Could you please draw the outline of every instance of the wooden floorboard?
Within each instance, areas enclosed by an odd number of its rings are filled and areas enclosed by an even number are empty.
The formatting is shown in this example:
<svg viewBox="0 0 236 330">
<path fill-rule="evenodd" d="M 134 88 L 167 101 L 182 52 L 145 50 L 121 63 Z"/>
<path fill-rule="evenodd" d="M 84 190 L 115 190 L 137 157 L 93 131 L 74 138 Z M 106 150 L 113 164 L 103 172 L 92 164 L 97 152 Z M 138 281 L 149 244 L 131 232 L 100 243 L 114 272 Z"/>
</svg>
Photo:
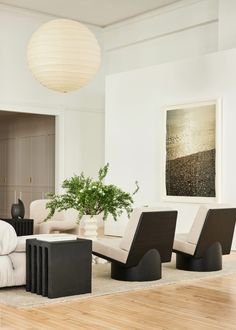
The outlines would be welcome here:
<svg viewBox="0 0 236 330">
<path fill-rule="evenodd" d="M 114 330 L 127 329 L 147 330 L 151 329 L 162 330 L 236 330 L 236 273 L 222 276 L 215 276 L 210 278 L 170 285 L 132 292 L 116 294 L 82 300 L 50 305 L 42 307 L 29 309 L 19 309 L 0 304 L 0 330 L 71 330 L 75 329 L 102 330 Z M 236 252 L 230 255 L 232 256 L 227 256 L 232 262 L 236 262 Z"/>
</svg>

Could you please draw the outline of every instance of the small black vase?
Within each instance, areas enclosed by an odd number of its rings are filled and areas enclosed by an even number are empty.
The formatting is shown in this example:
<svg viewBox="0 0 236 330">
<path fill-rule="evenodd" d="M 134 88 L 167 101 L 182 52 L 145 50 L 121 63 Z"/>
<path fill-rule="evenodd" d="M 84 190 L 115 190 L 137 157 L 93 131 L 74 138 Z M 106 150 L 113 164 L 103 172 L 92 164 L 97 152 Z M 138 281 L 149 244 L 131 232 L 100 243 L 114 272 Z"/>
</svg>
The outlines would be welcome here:
<svg viewBox="0 0 236 330">
<path fill-rule="evenodd" d="M 12 204 L 11 210 L 11 214 L 13 219 L 23 219 L 25 214 L 25 210 L 23 202 L 19 199 L 18 200 L 18 204 Z"/>
</svg>

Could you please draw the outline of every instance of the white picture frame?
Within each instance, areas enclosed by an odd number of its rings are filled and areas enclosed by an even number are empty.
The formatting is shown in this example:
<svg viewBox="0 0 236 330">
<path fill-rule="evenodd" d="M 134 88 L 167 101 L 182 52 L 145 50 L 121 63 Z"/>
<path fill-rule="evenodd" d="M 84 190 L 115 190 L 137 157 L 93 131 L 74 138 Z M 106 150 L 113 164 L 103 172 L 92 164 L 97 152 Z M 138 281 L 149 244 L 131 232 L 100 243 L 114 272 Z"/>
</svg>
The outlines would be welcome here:
<svg viewBox="0 0 236 330">
<path fill-rule="evenodd" d="M 221 124 L 221 99 L 213 99 L 208 100 L 185 103 L 163 107 L 162 170 L 162 201 L 197 203 L 219 203 L 221 199 L 221 143 L 222 139 Z M 198 139 L 197 131 L 202 132 Z"/>
</svg>

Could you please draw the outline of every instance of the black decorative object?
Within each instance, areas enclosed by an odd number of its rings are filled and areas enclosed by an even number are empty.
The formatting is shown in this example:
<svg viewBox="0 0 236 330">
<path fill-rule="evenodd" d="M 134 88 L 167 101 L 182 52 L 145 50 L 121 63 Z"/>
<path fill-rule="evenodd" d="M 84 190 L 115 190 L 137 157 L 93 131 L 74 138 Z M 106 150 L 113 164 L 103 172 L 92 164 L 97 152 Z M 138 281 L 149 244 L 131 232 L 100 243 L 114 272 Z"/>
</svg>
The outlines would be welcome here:
<svg viewBox="0 0 236 330">
<path fill-rule="evenodd" d="M 32 219 L 22 219 L 18 218 L 14 219 L 7 219 L 2 218 L 1 220 L 6 222 L 13 226 L 14 230 L 15 229 L 17 236 L 21 236 L 32 235 L 34 230 L 33 228 L 34 226 L 34 220 Z"/>
<path fill-rule="evenodd" d="M 23 219 L 25 214 L 25 210 L 23 202 L 19 199 L 18 200 L 18 204 L 12 204 L 11 210 L 11 214 L 13 219 Z"/>
<path fill-rule="evenodd" d="M 26 239 L 26 291 L 39 294 L 50 298 L 54 298 L 72 295 L 82 294 L 91 292 L 92 248 L 92 241 L 90 240 L 77 238 L 76 240 L 47 241 L 43 241 L 35 239 Z"/>
</svg>

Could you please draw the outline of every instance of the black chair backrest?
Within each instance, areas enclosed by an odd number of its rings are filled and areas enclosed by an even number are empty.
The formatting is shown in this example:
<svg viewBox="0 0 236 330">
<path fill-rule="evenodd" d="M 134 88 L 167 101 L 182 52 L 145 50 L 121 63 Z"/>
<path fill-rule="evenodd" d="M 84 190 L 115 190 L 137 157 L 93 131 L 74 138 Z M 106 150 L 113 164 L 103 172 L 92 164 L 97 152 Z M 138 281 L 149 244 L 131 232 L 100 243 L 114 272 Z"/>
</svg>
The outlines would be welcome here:
<svg viewBox="0 0 236 330">
<path fill-rule="evenodd" d="M 126 264 L 128 266 L 133 266 L 138 264 L 138 263 L 145 254 L 147 252 L 152 249 L 158 250 L 162 262 L 167 262 L 171 260 L 171 256 L 175 232 L 176 223 L 177 217 L 177 211 L 155 211 L 153 212 L 142 212 L 136 230 L 131 246 Z"/>
<path fill-rule="evenodd" d="M 221 244 L 222 250 L 222 254 L 229 254 L 231 249 L 232 241 L 234 232 L 236 217 L 236 208 L 226 208 L 224 209 L 212 209 L 208 210 L 206 217 L 197 245 L 194 256 L 197 257 L 202 257 L 208 248 L 217 242 Z"/>
</svg>

